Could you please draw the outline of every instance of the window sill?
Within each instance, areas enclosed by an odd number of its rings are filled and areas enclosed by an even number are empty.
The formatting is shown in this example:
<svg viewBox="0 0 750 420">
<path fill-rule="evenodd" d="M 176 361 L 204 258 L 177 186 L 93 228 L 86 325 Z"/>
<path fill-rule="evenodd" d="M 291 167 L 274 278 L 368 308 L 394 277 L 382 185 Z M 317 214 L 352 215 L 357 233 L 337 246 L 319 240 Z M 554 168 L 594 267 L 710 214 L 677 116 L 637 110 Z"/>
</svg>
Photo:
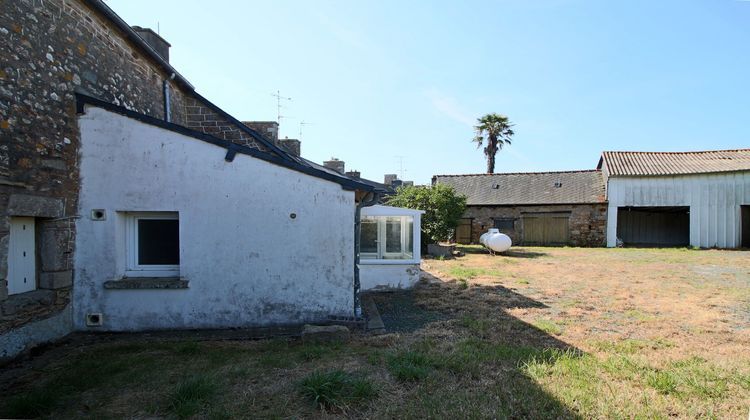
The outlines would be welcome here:
<svg viewBox="0 0 750 420">
<path fill-rule="evenodd" d="M 189 281 L 179 277 L 146 277 L 134 278 L 130 277 L 119 279 L 106 281 L 104 284 L 104 289 L 187 289 Z"/>
<path fill-rule="evenodd" d="M 397 259 L 360 259 L 359 264 L 360 265 L 417 265 L 421 264 L 421 260 L 405 259 L 401 260 Z"/>
</svg>

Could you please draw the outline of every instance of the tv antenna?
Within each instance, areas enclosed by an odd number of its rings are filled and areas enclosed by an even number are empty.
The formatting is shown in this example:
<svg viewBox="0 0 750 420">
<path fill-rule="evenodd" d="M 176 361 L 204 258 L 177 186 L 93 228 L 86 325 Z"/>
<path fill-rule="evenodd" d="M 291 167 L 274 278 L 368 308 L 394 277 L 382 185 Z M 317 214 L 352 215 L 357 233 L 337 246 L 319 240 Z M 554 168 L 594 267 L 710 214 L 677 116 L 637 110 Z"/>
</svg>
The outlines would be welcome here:
<svg viewBox="0 0 750 420">
<path fill-rule="evenodd" d="M 280 119 L 287 118 L 281 115 L 282 104 L 282 100 L 289 101 L 293 100 L 292 99 L 291 97 L 286 97 L 281 95 L 279 90 L 278 89 L 276 93 L 272 93 L 271 96 L 275 97 L 277 100 L 277 123 L 281 124 L 280 123 Z"/>
<path fill-rule="evenodd" d="M 314 125 L 314 123 L 304 121 L 303 119 L 299 124 L 299 138 L 301 141 L 302 137 L 303 126 L 310 125 Z"/>
<path fill-rule="evenodd" d="M 402 156 L 398 155 L 393 157 L 399 160 L 399 175 L 401 180 L 404 180 L 404 173 L 408 171 L 405 169 L 403 163 L 405 157 L 406 159 L 406 156 Z"/>
</svg>

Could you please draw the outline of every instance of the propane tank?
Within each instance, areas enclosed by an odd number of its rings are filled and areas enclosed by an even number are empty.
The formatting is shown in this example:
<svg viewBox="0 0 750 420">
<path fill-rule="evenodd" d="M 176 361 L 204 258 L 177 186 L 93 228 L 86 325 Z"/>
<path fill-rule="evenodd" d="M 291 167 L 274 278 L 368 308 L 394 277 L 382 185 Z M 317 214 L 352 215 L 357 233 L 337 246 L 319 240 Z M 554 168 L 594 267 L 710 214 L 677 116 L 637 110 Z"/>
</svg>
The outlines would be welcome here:
<svg viewBox="0 0 750 420">
<path fill-rule="evenodd" d="M 486 245 L 488 248 L 495 252 L 504 252 L 508 250 L 512 246 L 512 242 L 509 236 L 502 233 L 496 233 L 490 235 L 485 239 Z"/>
</svg>

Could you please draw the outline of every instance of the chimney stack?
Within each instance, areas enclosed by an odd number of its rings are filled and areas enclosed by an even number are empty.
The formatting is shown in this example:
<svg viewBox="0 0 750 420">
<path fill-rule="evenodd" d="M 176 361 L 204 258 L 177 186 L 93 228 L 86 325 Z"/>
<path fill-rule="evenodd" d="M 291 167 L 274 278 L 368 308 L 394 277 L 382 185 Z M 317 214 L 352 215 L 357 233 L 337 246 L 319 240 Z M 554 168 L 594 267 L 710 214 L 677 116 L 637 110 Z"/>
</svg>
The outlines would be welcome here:
<svg viewBox="0 0 750 420">
<path fill-rule="evenodd" d="M 355 171 L 347 171 L 345 174 L 349 177 L 353 178 L 358 179 L 361 177 L 361 173 L 359 171 L 353 170 Z"/>
<path fill-rule="evenodd" d="M 243 121 L 242 123 L 246 126 L 254 130 L 263 136 L 267 139 L 275 144 L 278 144 L 278 134 L 279 124 L 275 121 Z"/>
<path fill-rule="evenodd" d="M 169 62 L 169 50 L 171 46 L 167 41 L 158 34 L 149 28 L 143 28 L 139 26 L 132 26 L 132 28 L 151 48 L 155 50 L 158 55 L 166 61 Z"/>
<path fill-rule="evenodd" d="M 287 151 L 291 154 L 295 156 L 300 157 L 301 151 L 301 143 L 299 139 L 293 139 L 286 138 L 279 140 L 279 144 Z"/>
<path fill-rule="evenodd" d="M 397 174 L 385 174 L 384 177 L 384 184 L 389 186 L 393 185 L 394 181 L 398 180 L 398 178 Z"/>
<path fill-rule="evenodd" d="M 346 173 L 345 172 L 345 162 L 338 159 L 332 156 L 331 160 L 327 161 L 324 162 L 324 166 L 330 169 L 332 169 L 342 174 Z"/>
</svg>

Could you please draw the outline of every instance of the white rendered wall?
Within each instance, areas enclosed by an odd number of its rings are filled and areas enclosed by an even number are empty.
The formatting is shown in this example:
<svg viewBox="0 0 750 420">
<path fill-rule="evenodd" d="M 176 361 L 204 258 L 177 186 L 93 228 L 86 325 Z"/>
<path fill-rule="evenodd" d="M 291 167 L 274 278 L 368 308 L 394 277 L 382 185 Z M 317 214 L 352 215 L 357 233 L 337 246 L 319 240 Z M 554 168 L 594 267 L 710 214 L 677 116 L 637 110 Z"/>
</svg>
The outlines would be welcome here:
<svg viewBox="0 0 750 420">
<path fill-rule="evenodd" d="M 129 331 L 153 329 L 238 327 L 302 322 L 323 319 L 330 315 L 349 316 L 353 314 L 354 215 L 355 211 L 354 192 L 342 190 L 340 185 L 285 168 L 245 155 L 237 154 L 233 162 L 225 162 L 226 149 L 93 107 L 89 107 L 79 119 L 81 135 L 81 186 L 76 241 L 73 323 L 77 329 L 85 329 L 85 313 L 103 312 L 104 326 L 100 330 Z M 189 289 L 167 290 L 106 290 L 102 283 L 123 276 L 125 255 L 122 211 L 179 211 L 180 239 L 180 275 L 189 281 Z M 107 212 L 106 221 L 91 221 L 91 209 L 101 209 Z"/>
<path fill-rule="evenodd" d="M 750 205 L 750 171 L 722 174 L 703 174 L 680 176 L 642 177 L 614 177 L 608 179 L 608 209 L 607 246 L 612 247 L 616 246 L 617 225 L 617 207 L 636 206 L 690 206 L 690 245 L 700 247 L 739 248 L 741 238 L 740 213 L 740 205 Z"/>
<path fill-rule="evenodd" d="M 387 265 L 381 264 L 372 264 L 360 263 L 360 290 L 364 291 L 381 290 L 406 289 L 413 287 L 420 280 L 420 265 L 412 263 L 410 264 L 391 264 Z"/>
</svg>

